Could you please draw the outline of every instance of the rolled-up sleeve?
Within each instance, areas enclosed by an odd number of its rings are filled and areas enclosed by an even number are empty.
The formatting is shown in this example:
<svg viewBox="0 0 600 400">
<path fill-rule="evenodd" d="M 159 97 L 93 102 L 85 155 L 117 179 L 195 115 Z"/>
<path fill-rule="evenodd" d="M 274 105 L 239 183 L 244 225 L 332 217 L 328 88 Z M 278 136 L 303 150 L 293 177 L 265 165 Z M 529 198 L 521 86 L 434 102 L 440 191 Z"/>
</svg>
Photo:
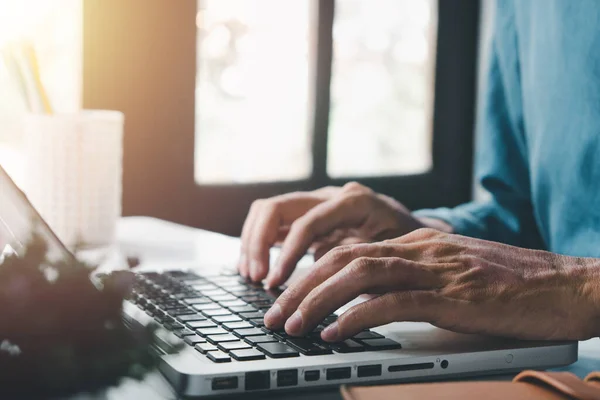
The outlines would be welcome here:
<svg viewBox="0 0 600 400">
<path fill-rule="evenodd" d="M 428 209 L 416 211 L 414 216 L 440 219 L 450 224 L 456 233 L 469 236 L 530 248 L 544 248 L 535 220 L 531 201 L 528 162 L 527 146 L 523 130 L 522 106 L 517 41 L 512 19 L 507 10 L 498 9 L 488 65 L 487 82 L 481 111 L 476 154 L 476 176 L 481 185 L 490 195 L 487 200 L 469 203 L 453 208 Z"/>
</svg>

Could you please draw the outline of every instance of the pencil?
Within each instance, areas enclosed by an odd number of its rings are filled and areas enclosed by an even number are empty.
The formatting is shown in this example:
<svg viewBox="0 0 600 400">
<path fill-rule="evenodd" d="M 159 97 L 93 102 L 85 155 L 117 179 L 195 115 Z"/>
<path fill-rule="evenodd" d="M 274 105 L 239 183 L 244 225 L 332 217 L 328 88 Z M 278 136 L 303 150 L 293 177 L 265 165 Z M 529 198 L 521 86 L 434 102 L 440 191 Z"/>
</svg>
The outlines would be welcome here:
<svg viewBox="0 0 600 400">
<path fill-rule="evenodd" d="M 44 110 L 46 114 L 53 114 L 53 110 L 46 91 L 44 86 L 41 80 L 41 76 L 38 62 L 34 47 L 29 44 L 24 46 L 24 50 L 28 64 L 32 74 L 34 80 L 34 84 L 37 92 L 42 103 Z"/>
</svg>

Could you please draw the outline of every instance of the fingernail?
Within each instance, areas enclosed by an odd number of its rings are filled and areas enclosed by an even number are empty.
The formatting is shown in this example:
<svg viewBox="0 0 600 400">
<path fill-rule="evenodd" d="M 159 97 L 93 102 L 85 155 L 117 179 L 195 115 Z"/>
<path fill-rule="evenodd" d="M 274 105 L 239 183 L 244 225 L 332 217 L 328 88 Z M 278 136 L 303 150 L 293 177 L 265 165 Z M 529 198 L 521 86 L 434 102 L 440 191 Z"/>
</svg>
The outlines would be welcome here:
<svg viewBox="0 0 600 400">
<path fill-rule="evenodd" d="M 331 324 L 325 329 L 321 332 L 321 337 L 323 340 L 331 342 L 336 340 L 338 336 L 338 325 L 337 321 Z"/>
<path fill-rule="evenodd" d="M 264 323 L 269 327 L 276 326 L 280 321 L 282 313 L 279 304 L 274 304 L 267 312 L 264 317 Z"/>
<path fill-rule="evenodd" d="M 291 334 L 295 334 L 300 332 L 302 328 L 302 315 L 300 311 L 298 310 L 287 320 L 285 326 L 285 330 L 286 332 Z"/>
</svg>

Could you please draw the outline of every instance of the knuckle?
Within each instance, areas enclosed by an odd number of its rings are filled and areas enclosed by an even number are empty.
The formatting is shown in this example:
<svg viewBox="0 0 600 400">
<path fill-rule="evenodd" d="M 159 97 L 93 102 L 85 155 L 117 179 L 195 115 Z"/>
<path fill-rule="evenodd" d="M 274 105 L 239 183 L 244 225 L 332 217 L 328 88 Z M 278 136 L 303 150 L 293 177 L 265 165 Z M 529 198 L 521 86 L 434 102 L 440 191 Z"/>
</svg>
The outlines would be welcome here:
<svg viewBox="0 0 600 400">
<path fill-rule="evenodd" d="M 282 202 L 281 200 L 276 198 L 271 198 L 273 199 L 264 200 L 262 204 L 262 207 L 267 215 L 271 215 L 277 213 L 280 207 Z"/>
<path fill-rule="evenodd" d="M 299 218 L 293 222 L 290 226 L 290 235 L 298 236 L 303 237 L 311 234 L 313 230 L 314 222 L 305 218 Z"/>
<path fill-rule="evenodd" d="M 346 273 L 352 275 L 354 279 L 361 280 L 366 279 L 373 275 L 376 265 L 373 259 L 366 257 L 359 257 L 353 261 L 348 265 L 346 269 Z"/>
<path fill-rule="evenodd" d="M 475 271 L 480 271 L 480 273 L 483 269 L 482 260 L 478 257 L 474 255 L 470 254 L 466 254 L 468 255 L 463 255 L 461 258 L 461 262 L 463 266 L 467 269 Z"/>
<path fill-rule="evenodd" d="M 436 236 L 440 233 L 439 231 L 432 228 L 419 228 L 414 232 L 416 237 L 417 236 L 423 238 L 427 238 Z"/>
<path fill-rule="evenodd" d="M 335 247 L 328 252 L 327 256 L 332 262 L 336 262 L 340 261 L 345 258 L 349 255 L 351 254 L 353 246 L 351 245 L 342 245 Z"/>
<path fill-rule="evenodd" d="M 353 191 L 360 191 L 369 190 L 368 188 L 361 184 L 355 181 L 354 181 L 346 183 L 343 187 L 344 191 L 350 192 Z"/>
</svg>

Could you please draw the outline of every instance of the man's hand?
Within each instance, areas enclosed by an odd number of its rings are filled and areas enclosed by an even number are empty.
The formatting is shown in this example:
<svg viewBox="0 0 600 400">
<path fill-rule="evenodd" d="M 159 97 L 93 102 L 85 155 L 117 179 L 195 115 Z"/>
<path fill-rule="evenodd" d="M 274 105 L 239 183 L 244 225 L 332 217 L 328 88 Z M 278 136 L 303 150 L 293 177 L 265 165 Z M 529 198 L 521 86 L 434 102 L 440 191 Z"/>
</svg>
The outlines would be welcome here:
<svg viewBox="0 0 600 400">
<path fill-rule="evenodd" d="M 303 335 L 317 326 L 325 317 L 361 294 L 370 293 L 378 296 L 351 308 L 320 334 L 325 341 L 338 341 L 352 336 L 364 329 L 398 321 L 423 321 L 450 330 L 465 333 L 477 333 L 526 339 L 570 340 L 591 338 L 600 334 L 599 308 L 600 286 L 600 260 L 568 257 L 542 251 L 528 250 L 501 244 L 449 234 L 430 229 L 421 229 L 402 237 L 378 243 L 346 246 L 335 248 L 318 261 L 312 271 L 303 279 L 293 284 L 283 293 L 265 316 L 265 325 L 273 330 L 284 326 L 290 335 Z"/>
<path fill-rule="evenodd" d="M 387 239 L 399 236 L 424 226 L 421 222 L 411 216 L 410 212 L 402 205 L 389 197 L 379 194 L 357 183 L 349 183 L 342 188 L 330 187 L 308 192 L 292 193 L 254 202 L 242 230 L 242 250 L 238 267 L 240 274 L 259 282 L 267 276 L 266 285 L 270 287 L 278 286 L 285 282 L 292 272 L 296 264 L 310 247 L 317 247 L 315 251 L 316 258 L 327 250 L 341 244 L 369 242 Z M 278 242 L 283 242 L 280 256 L 273 269 L 269 272 L 269 249 Z"/>
</svg>

